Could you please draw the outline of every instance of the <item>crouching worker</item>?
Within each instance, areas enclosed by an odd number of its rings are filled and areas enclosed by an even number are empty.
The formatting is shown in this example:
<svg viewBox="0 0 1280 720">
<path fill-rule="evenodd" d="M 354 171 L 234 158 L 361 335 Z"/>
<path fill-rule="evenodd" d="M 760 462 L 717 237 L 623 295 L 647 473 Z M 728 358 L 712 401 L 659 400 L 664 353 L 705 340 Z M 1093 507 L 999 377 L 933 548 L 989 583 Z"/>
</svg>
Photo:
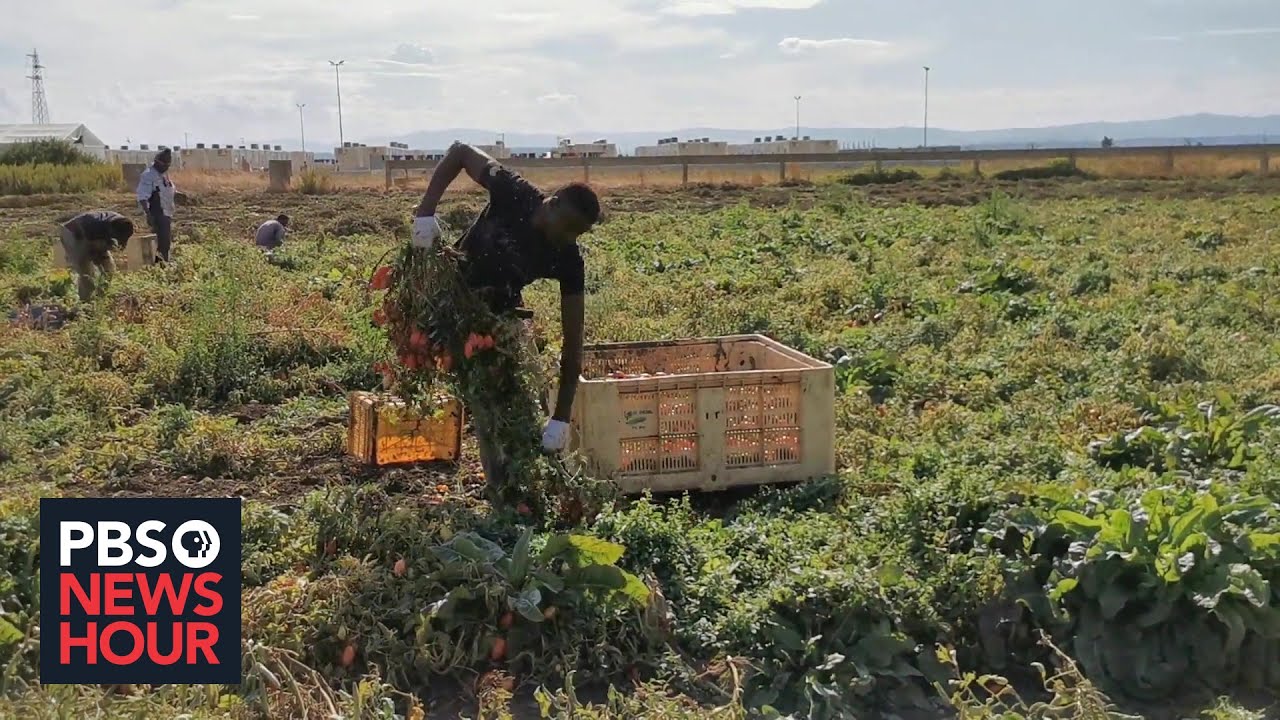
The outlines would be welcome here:
<svg viewBox="0 0 1280 720">
<path fill-rule="evenodd" d="M 541 446 L 545 452 L 563 451 L 568 441 L 571 410 L 583 362 L 584 311 L 584 263 L 577 240 L 599 220 L 600 206 L 596 193 L 583 183 L 572 183 L 549 195 L 475 147 L 455 142 L 435 169 L 413 223 L 412 242 L 417 247 L 430 248 L 442 235 L 435 213 L 445 190 L 462 171 L 488 192 L 488 203 L 458 243 L 462 278 L 468 288 L 484 299 L 490 310 L 505 322 L 522 325 L 522 288 L 538 279 L 553 279 L 559 283 L 563 337 L 558 392 L 553 416 L 544 424 Z M 504 447 L 498 414 L 522 415 L 513 411 L 518 404 L 541 416 L 536 397 L 512 397 L 507 410 L 468 407 L 473 419 L 483 467 L 491 491 L 508 483 L 511 459 L 520 452 L 518 448 Z"/>
<path fill-rule="evenodd" d="M 264 222 L 258 227 L 255 237 L 255 245 L 269 256 L 282 246 L 290 220 L 286 214 L 280 214 L 277 218 Z"/>
<path fill-rule="evenodd" d="M 93 296 L 95 289 L 93 274 L 95 268 L 102 273 L 105 282 L 114 270 L 114 262 L 110 254 L 111 249 L 124 249 L 134 230 L 133 222 L 121 214 L 109 211 L 92 211 L 80 214 L 61 225 L 61 241 L 69 267 L 78 275 L 77 288 L 80 301 L 86 302 Z"/>
</svg>

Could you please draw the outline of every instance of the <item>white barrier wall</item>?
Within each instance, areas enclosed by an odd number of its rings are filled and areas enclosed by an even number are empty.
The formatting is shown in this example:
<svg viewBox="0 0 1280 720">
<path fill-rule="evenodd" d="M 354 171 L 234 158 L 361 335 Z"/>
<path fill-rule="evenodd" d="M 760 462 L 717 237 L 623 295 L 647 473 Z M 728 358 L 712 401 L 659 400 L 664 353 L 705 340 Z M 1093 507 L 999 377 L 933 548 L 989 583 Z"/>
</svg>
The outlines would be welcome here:
<svg viewBox="0 0 1280 720">
<path fill-rule="evenodd" d="M 265 172 L 272 160 L 287 160 L 291 162 L 293 172 L 298 172 L 314 163 L 314 153 L 282 150 L 246 149 L 227 147 L 179 148 L 174 151 L 173 170 L 236 171 Z M 112 164 L 139 164 L 150 165 L 158 149 L 108 149 L 104 150 L 102 160 Z"/>
<path fill-rule="evenodd" d="M 840 149 L 838 141 L 834 140 L 784 140 L 755 143 L 732 144 L 728 146 L 728 154 L 735 155 L 760 154 L 807 154 L 838 153 Z"/>
<path fill-rule="evenodd" d="M 636 147 L 635 156 L 640 157 L 702 156 L 709 155 L 728 155 L 728 142 L 715 141 L 717 142 L 683 142 L 665 143 L 658 145 Z"/>
</svg>

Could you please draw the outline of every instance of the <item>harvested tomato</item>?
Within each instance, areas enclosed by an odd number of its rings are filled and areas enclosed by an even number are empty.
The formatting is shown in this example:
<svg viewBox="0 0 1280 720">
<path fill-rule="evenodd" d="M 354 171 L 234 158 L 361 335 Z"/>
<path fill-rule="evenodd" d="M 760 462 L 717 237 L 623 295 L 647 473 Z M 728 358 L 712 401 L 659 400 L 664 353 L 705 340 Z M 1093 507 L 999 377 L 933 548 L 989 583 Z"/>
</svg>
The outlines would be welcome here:
<svg viewBox="0 0 1280 720">
<path fill-rule="evenodd" d="M 343 667 L 349 667 L 354 663 L 356 655 L 356 648 L 352 645 L 349 644 L 343 649 L 340 661 Z"/>
<path fill-rule="evenodd" d="M 407 561 L 403 558 L 399 558 L 393 566 L 393 572 L 395 576 L 400 577 L 404 575 L 407 569 Z"/>
<path fill-rule="evenodd" d="M 384 290 L 390 288 L 392 281 L 392 268 L 389 266 L 384 266 L 377 269 L 372 277 L 371 284 L 372 288 L 376 290 Z"/>
</svg>

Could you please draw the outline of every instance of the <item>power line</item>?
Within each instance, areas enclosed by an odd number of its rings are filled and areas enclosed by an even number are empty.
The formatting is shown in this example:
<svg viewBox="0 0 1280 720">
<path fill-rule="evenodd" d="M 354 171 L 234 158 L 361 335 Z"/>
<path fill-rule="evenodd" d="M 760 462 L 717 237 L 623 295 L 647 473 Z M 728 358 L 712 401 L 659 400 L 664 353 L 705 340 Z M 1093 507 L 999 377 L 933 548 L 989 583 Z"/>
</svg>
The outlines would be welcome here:
<svg viewBox="0 0 1280 720">
<path fill-rule="evenodd" d="M 45 91 L 42 72 L 45 67 L 40 63 L 37 50 L 33 49 L 32 53 L 26 56 L 31 59 L 32 74 L 26 77 L 32 82 L 32 97 L 31 101 L 32 113 L 32 123 L 38 125 L 45 125 L 50 124 L 50 116 Z"/>
</svg>

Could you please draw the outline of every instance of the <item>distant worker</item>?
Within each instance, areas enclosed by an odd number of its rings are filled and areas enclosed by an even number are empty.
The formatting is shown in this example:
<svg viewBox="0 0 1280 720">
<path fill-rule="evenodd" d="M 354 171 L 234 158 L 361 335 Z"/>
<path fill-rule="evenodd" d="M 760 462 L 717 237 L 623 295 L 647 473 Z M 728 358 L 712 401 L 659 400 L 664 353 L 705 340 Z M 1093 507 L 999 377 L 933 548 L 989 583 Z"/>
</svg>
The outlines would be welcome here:
<svg viewBox="0 0 1280 720">
<path fill-rule="evenodd" d="M 77 274 L 77 288 L 80 301 L 87 302 L 95 292 L 93 273 L 95 268 L 102 273 L 104 284 L 115 269 L 113 260 L 110 254 L 111 249 L 124 249 L 134 230 L 133 222 L 119 213 L 108 211 L 92 211 L 79 214 L 61 225 L 61 241 L 69 267 Z"/>
<path fill-rule="evenodd" d="M 287 214 L 280 214 L 273 220 L 269 220 L 261 224 L 256 231 L 255 244 L 260 248 L 270 254 L 281 247 L 287 232 L 290 219 Z"/>
<path fill-rule="evenodd" d="M 156 236 L 156 263 L 169 262 L 172 240 L 172 221 L 175 205 L 176 189 L 167 174 L 172 162 L 172 151 L 166 148 L 156 154 L 152 165 L 142 173 L 137 188 L 137 200 L 151 230 Z"/>
</svg>

